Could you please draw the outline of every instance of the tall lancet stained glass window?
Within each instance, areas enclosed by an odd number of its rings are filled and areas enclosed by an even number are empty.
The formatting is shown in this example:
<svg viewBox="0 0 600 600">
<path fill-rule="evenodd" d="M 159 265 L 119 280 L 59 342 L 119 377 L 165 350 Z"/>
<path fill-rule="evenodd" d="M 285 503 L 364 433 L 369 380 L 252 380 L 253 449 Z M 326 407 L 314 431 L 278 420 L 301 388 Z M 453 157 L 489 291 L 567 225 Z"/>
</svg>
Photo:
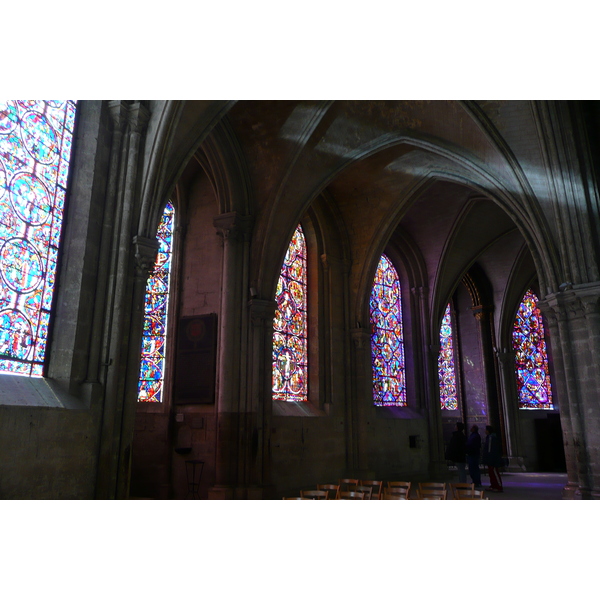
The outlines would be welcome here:
<svg viewBox="0 0 600 600">
<path fill-rule="evenodd" d="M 518 309 L 513 328 L 513 349 L 515 353 L 515 364 L 517 383 L 519 408 L 526 409 L 553 409 L 552 394 L 544 330 L 541 313 L 537 305 L 538 299 L 534 292 L 530 289 L 525 294 Z"/>
<path fill-rule="evenodd" d="M 291 239 L 281 270 L 276 291 L 277 306 L 274 319 L 272 385 L 274 400 L 285 401 L 308 401 L 307 379 L 308 375 L 307 340 L 307 266 L 306 242 L 302 229 L 299 224 Z"/>
<path fill-rule="evenodd" d="M 172 256 L 172 251 L 174 216 L 174 207 L 169 201 L 164 210 L 157 232 L 157 239 L 159 246 L 157 257 L 146 287 L 140 374 L 138 388 L 138 402 L 162 402 L 164 376 L 168 302 Z"/>
<path fill-rule="evenodd" d="M 0 101 L 0 372 L 30 376 L 42 376 L 48 338 L 48 332 L 55 281 L 75 116 L 75 101 Z"/>
<path fill-rule="evenodd" d="M 406 406 L 405 368 L 400 284 L 397 272 L 390 260 L 383 254 L 378 264 L 370 297 L 371 347 L 372 353 L 373 391 L 374 402 L 375 406 Z"/>
<path fill-rule="evenodd" d="M 440 387 L 440 400 L 441 408 L 447 410 L 454 410 L 458 409 L 455 363 L 453 341 L 453 332 L 450 303 L 448 304 L 445 311 L 440 330 L 440 351 L 438 359 L 438 372 Z"/>
</svg>

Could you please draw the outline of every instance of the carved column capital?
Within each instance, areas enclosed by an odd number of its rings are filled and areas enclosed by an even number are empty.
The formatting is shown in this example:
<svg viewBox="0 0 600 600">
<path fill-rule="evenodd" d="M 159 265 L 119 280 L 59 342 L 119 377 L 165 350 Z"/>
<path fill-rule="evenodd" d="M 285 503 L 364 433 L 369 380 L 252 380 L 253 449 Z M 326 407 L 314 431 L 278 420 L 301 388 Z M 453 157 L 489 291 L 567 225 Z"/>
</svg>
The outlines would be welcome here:
<svg viewBox="0 0 600 600">
<path fill-rule="evenodd" d="M 371 338 L 371 330 L 364 327 L 360 327 L 349 330 L 354 344 L 357 349 L 366 349 L 370 348 Z"/>
<path fill-rule="evenodd" d="M 493 311 L 493 307 L 481 305 L 477 306 L 470 307 L 476 320 L 481 321 L 489 319 Z"/>
<path fill-rule="evenodd" d="M 348 260 L 338 258 L 334 256 L 323 253 L 320 257 L 324 270 L 327 270 L 331 268 L 335 268 L 340 270 L 344 273 L 348 273 L 350 269 L 350 264 Z"/>
<path fill-rule="evenodd" d="M 135 257 L 136 275 L 140 277 L 147 278 L 152 271 L 154 266 L 159 245 L 158 240 L 136 235 L 133 239 L 134 253 Z"/>
<path fill-rule="evenodd" d="M 538 306 L 545 316 L 551 310 L 559 321 L 563 321 L 584 316 L 583 305 L 573 290 L 547 295 L 543 301 L 538 302 Z"/>
<path fill-rule="evenodd" d="M 581 296 L 581 301 L 585 315 L 588 316 L 598 315 L 600 312 L 600 302 L 598 296 Z"/>
<path fill-rule="evenodd" d="M 251 319 L 254 326 L 264 326 L 268 323 L 273 321 L 277 307 L 277 302 L 270 300 L 264 300 L 256 298 L 252 298 L 248 303 Z"/>
<path fill-rule="evenodd" d="M 418 286 L 410 288 L 412 295 L 422 300 L 423 299 L 425 298 L 428 291 L 428 288 L 425 286 Z"/>
<path fill-rule="evenodd" d="M 253 223 L 252 217 L 248 215 L 242 215 L 234 211 L 235 212 L 224 213 L 218 216 L 213 219 L 213 225 L 217 230 L 217 234 L 221 236 L 224 240 L 233 240 L 244 239 L 250 234 Z"/>
<path fill-rule="evenodd" d="M 109 101 L 108 103 L 109 113 L 112 119 L 115 130 L 123 132 L 126 124 L 127 124 L 127 118 L 128 108 L 126 104 L 122 101 Z"/>
<path fill-rule="evenodd" d="M 139 102 L 135 102 L 128 107 L 127 120 L 130 132 L 139 134 L 144 130 L 150 119 L 150 111 Z"/>
</svg>

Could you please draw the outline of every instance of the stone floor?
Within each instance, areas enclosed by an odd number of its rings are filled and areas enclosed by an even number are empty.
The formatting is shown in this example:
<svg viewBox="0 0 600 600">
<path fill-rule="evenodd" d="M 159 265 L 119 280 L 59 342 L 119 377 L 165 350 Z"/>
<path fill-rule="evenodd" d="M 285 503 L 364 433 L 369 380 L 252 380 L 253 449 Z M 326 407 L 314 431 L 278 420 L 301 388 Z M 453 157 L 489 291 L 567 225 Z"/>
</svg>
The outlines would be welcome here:
<svg viewBox="0 0 600 600">
<path fill-rule="evenodd" d="M 486 496 L 491 500 L 558 500 L 562 499 L 562 492 L 567 482 L 567 477 L 566 473 L 539 473 L 522 472 L 518 473 L 506 473 L 502 474 L 504 493 L 486 492 Z M 482 474 L 482 483 L 484 488 L 489 487 L 489 478 Z"/>
</svg>

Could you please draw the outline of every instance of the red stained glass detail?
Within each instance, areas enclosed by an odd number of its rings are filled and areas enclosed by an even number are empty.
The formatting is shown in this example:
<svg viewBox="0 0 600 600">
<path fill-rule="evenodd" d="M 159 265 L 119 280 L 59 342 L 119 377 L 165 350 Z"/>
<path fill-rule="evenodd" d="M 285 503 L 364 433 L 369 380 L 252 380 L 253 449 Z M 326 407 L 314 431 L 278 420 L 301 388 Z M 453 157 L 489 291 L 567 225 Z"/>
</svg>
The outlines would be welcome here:
<svg viewBox="0 0 600 600">
<path fill-rule="evenodd" d="M 308 356 L 307 345 L 307 274 L 306 243 L 302 229 L 299 224 L 293 235 L 284 260 L 277 286 L 276 295 L 277 308 L 275 312 L 274 322 L 272 381 L 273 399 L 281 401 L 308 401 L 307 374 Z"/>
</svg>

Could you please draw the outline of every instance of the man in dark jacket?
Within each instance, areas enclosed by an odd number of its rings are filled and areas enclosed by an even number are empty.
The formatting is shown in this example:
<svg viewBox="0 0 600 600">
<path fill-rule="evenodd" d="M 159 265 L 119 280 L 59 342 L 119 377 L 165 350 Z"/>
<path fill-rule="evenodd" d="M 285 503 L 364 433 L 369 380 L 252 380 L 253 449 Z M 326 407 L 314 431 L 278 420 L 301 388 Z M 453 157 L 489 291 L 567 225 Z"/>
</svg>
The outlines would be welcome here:
<svg viewBox="0 0 600 600">
<path fill-rule="evenodd" d="M 490 479 L 490 486 L 489 490 L 495 492 L 503 492 L 503 486 L 499 468 L 501 467 L 502 461 L 502 457 L 500 443 L 496 435 L 492 426 L 488 425 L 486 428 L 486 438 L 484 446 L 482 462 L 487 466 Z"/>
<path fill-rule="evenodd" d="M 453 433 L 447 449 L 446 459 L 453 462 L 456 465 L 458 472 L 459 483 L 466 483 L 467 479 L 466 470 L 466 437 L 464 432 L 465 426 L 463 422 L 456 422 L 456 429 Z"/>
<path fill-rule="evenodd" d="M 474 424 L 471 428 L 471 434 L 470 434 L 466 444 L 466 457 L 468 466 L 469 474 L 476 487 L 481 487 L 481 477 L 479 465 L 480 460 L 481 438 L 478 432 L 478 426 Z"/>
</svg>

